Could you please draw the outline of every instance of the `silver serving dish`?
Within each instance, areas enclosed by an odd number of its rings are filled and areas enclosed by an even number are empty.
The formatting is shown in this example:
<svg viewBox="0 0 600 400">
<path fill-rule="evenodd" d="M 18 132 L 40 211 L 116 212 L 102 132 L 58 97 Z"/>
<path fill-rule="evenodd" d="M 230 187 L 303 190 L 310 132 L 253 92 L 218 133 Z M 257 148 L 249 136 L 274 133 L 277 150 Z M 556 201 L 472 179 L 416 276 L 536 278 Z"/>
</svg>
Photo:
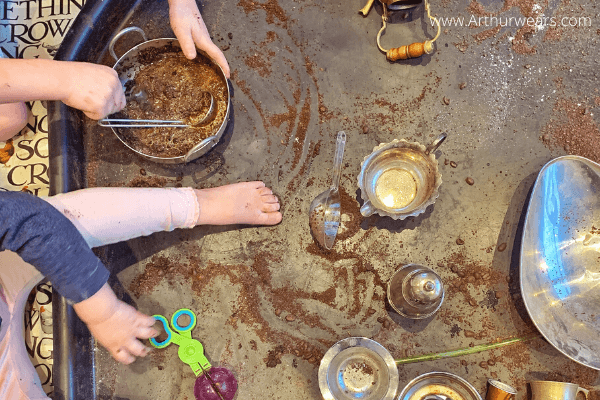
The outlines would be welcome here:
<svg viewBox="0 0 600 400">
<path fill-rule="evenodd" d="M 399 374 L 395 361 L 389 352 L 377 342 L 363 337 L 349 337 L 338 342 L 328 350 L 321 361 L 318 376 L 320 389 L 324 400 L 391 400 L 395 397 L 399 382 Z"/>
<path fill-rule="evenodd" d="M 520 278 L 521 290 L 526 308 L 534 323 L 541 333 L 555 348 L 574 361 L 600 371 L 600 255 L 600 165 L 582 157 L 566 156 L 552 160 L 542 168 L 533 188 L 525 222 L 520 259 Z"/>
<path fill-rule="evenodd" d="M 459 376 L 445 372 L 431 372 L 419 376 L 408 383 L 399 395 L 397 400 L 482 400 L 476 389 L 468 382 Z"/>
</svg>

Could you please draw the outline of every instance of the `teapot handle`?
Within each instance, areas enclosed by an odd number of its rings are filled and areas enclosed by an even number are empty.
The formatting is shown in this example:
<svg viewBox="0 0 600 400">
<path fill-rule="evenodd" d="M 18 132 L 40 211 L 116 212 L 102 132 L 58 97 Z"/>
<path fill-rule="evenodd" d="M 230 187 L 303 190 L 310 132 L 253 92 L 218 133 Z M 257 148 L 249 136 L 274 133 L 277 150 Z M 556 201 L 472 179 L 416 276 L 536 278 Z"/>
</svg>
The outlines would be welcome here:
<svg viewBox="0 0 600 400">
<path fill-rule="evenodd" d="M 589 390 L 579 387 L 577 391 L 577 394 L 581 393 L 579 392 L 583 393 L 584 396 L 586 400 L 590 399 L 589 398 Z"/>
<path fill-rule="evenodd" d="M 447 133 L 441 133 L 426 149 L 425 154 L 428 155 L 435 152 L 439 147 L 445 140 L 447 137 Z"/>
</svg>

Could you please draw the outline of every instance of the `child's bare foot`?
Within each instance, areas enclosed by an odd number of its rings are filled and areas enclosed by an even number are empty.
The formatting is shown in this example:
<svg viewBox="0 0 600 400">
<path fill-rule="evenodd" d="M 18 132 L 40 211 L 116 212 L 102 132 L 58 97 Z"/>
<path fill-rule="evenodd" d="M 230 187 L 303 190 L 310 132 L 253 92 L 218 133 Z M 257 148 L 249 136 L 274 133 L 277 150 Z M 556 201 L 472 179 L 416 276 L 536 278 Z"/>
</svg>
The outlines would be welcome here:
<svg viewBox="0 0 600 400">
<path fill-rule="evenodd" d="M 275 225 L 281 221 L 282 216 L 279 211 L 280 205 L 277 197 L 273 195 L 271 189 L 267 188 L 263 182 L 259 181 L 238 183 L 214 188 L 196 190 L 196 194 L 200 208 L 199 218 L 197 224 L 221 225 L 236 224 Z"/>
</svg>

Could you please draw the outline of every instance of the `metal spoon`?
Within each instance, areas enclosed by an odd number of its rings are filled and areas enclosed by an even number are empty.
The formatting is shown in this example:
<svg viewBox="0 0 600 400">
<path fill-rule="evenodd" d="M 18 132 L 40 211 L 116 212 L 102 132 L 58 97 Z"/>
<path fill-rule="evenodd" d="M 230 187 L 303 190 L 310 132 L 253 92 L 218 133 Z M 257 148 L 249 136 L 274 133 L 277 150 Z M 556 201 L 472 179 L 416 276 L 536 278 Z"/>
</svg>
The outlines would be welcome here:
<svg viewBox="0 0 600 400">
<path fill-rule="evenodd" d="M 346 135 L 344 131 L 340 131 L 337 135 L 336 146 L 332 178 L 332 182 L 330 188 L 321 193 L 312 201 L 309 211 L 309 225 L 314 238 L 321 246 L 328 250 L 332 250 L 341 219 L 340 204 L 339 183 L 341 172 L 341 168 L 346 140 Z"/>
<path fill-rule="evenodd" d="M 209 95 L 210 97 L 210 105 L 208 110 L 202 119 L 197 122 L 193 122 L 192 126 L 199 126 L 201 125 L 208 120 L 209 120 L 209 117 L 212 117 L 213 113 L 215 110 L 215 98 L 212 94 L 211 92 L 205 91 L 207 92 L 203 92 L 203 94 L 205 93 Z"/>
</svg>

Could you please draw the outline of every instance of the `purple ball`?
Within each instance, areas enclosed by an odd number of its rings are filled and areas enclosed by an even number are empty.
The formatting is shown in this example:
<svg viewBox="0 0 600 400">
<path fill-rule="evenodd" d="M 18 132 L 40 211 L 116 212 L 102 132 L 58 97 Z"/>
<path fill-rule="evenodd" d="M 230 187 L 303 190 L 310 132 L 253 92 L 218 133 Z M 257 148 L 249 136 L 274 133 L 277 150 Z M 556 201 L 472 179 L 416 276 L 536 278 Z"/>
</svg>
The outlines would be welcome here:
<svg viewBox="0 0 600 400">
<path fill-rule="evenodd" d="M 237 380 L 231 371 L 223 367 L 212 367 L 207 372 L 210 376 L 212 380 L 218 388 L 222 396 L 226 400 L 232 400 L 236 394 L 237 388 Z M 196 379 L 194 387 L 194 394 L 197 400 L 221 400 L 217 393 L 214 390 L 209 379 L 207 379 L 203 372 Z"/>
</svg>

